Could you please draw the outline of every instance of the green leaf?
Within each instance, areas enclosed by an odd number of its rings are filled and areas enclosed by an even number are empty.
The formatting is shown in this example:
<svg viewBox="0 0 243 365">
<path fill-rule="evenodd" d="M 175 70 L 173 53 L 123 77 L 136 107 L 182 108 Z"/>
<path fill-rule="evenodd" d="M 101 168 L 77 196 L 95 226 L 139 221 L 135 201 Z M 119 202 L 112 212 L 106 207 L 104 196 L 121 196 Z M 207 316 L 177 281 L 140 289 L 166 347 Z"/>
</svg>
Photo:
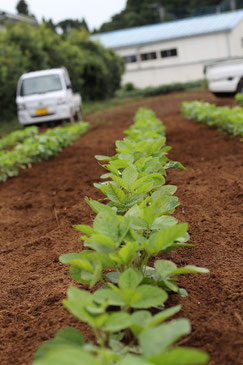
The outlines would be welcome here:
<svg viewBox="0 0 243 365">
<path fill-rule="evenodd" d="M 167 169 L 178 169 L 185 170 L 185 168 L 180 162 L 174 161 L 170 161 L 166 166 Z"/>
<path fill-rule="evenodd" d="M 157 273 L 161 279 L 165 279 L 172 276 L 177 275 L 193 273 L 209 273 L 209 270 L 205 268 L 198 267 L 193 265 L 188 265 L 184 267 L 180 268 L 176 268 L 178 267 L 171 261 L 167 260 L 157 260 L 154 265 L 155 268 Z"/>
<path fill-rule="evenodd" d="M 190 274 L 188 273 L 209 273 L 209 270 L 206 268 L 199 267 L 192 265 L 187 265 L 187 266 L 180 268 L 178 268 L 171 273 L 171 275 Z"/>
<path fill-rule="evenodd" d="M 160 279 L 165 279 L 170 276 L 171 276 L 171 273 L 177 269 L 177 266 L 172 261 L 168 260 L 157 260 L 154 264 L 155 269 Z"/>
<path fill-rule="evenodd" d="M 177 306 L 172 307 L 160 312 L 152 317 L 149 322 L 147 327 L 150 328 L 154 327 L 160 324 L 172 316 L 177 313 L 181 310 L 181 305 L 177 305 Z"/>
<path fill-rule="evenodd" d="M 122 141 L 118 141 L 120 140 L 116 141 L 117 152 L 128 154 L 126 153 L 130 154 L 133 150 L 134 148 L 132 144 L 132 143 L 129 142 L 124 140 Z"/>
<path fill-rule="evenodd" d="M 148 179 L 150 184 L 151 184 L 151 181 L 149 177 L 148 176 L 144 176 L 135 181 L 131 188 L 132 188 L 132 190 L 138 189 L 139 186 L 143 185 L 148 182 Z"/>
<path fill-rule="evenodd" d="M 118 283 L 120 288 L 123 289 L 136 288 L 139 284 L 142 281 L 143 277 L 142 273 L 131 268 L 129 268 L 120 275 L 119 278 Z"/>
<path fill-rule="evenodd" d="M 113 166 L 117 169 L 119 170 L 121 169 L 125 169 L 127 166 L 128 168 L 129 160 L 123 159 L 122 160 L 118 159 L 116 160 L 110 161 L 110 163 L 109 164 Z"/>
<path fill-rule="evenodd" d="M 139 247 L 139 244 L 136 242 L 126 242 L 124 246 L 119 250 L 119 255 L 121 258 L 123 262 L 123 264 L 128 265 L 134 258 L 137 251 Z"/>
<path fill-rule="evenodd" d="M 95 261 L 99 261 L 104 269 L 109 268 L 113 266 L 113 264 L 112 260 L 110 260 L 108 255 L 104 253 L 100 252 L 96 252 L 88 250 L 83 250 L 82 252 L 78 253 L 72 253 L 61 255 L 59 258 L 60 262 L 64 263 L 65 264 L 70 264 L 71 261 L 75 260 L 84 259 L 89 261 L 90 262 Z"/>
<path fill-rule="evenodd" d="M 42 358 L 38 360 L 34 361 L 34 365 L 71 365 L 69 364 L 76 365 L 100 365 L 100 362 L 97 360 L 92 356 L 85 351 L 72 347 L 66 346 L 61 347 L 63 348 L 59 348 L 49 352 Z"/>
<path fill-rule="evenodd" d="M 129 327 L 132 321 L 131 317 L 129 314 L 121 312 L 116 312 L 118 313 L 112 313 L 109 317 L 105 322 L 102 328 L 106 331 L 113 332 L 117 332 Z"/>
<path fill-rule="evenodd" d="M 93 296 L 88 292 L 73 287 L 68 290 L 68 299 L 63 300 L 63 305 L 75 316 L 80 320 L 87 323 L 93 327 L 98 328 L 102 326 L 108 317 L 108 313 L 104 313 L 105 309 L 105 306 L 101 307 L 93 302 Z"/>
<path fill-rule="evenodd" d="M 83 233 L 89 235 L 93 235 L 91 234 L 95 233 L 94 229 L 91 227 L 87 225 L 75 225 L 72 227 L 79 231 Z"/>
<path fill-rule="evenodd" d="M 100 304 L 108 303 L 109 305 L 122 306 L 126 304 L 119 292 L 115 292 L 114 290 L 110 289 L 101 289 L 103 288 L 99 289 L 93 294 L 93 300 Z"/>
<path fill-rule="evenodd" d="M 122 204 L 125 198 L 125 194 L 124 193 L 121 189 L 116 186 L 112 184 L 109 184 L 109 188 L 106 193 L 107 197 L 113 202 L 115 203 Z"/>
<path fill-rule="evenodd" d="M 162 197 L 163 196 L 173 195 L 177 190 L 177 186 L 171 185 L 165 185 L 156 190 L 151 196 L 152 201 L 153 200 L 156 200 Z"/>
<path fill-rule="evenodd" d="M 125 181 L 125 180 L 118 176 L 112 175 L 110 176 L 113 181 L 114 181 L 121 187 L 127 191 L 129 191 L 129 188 L 126 182 Z"/>
<path fill-rule="evenodd" d="M 153 223 L 151 227 L 152 230 L 161 230 L 168 227 L 176 225 L 178 222 L 176 218 L 166 215 L 162 215 L 164 216 L 158 217 L 156 218 Z"/>
<path fill-rule="evenodd" d="M 70 287 L 67 292 L 68 299 L 73 300 L 77 300 L 82 302 L 83 303 L 90 303 L 90 302 L 92 299 L 92 294 L 85 290 L 81 290 L 75 287 Z"/>
<path fill-rule="evenodd" d="M 91 238 L 91 240 L 100 244 L 111 248 L 115 248 L 116 247 L 114 241 L 109 237 L 105 235 L 101 234 L 93 234 Z"/>
<path fill-rule="evenodd" d="M 173 196 L 161 196 L 159 200 L 161 204 L 161 212 L 165 213 L 165 212 L 169 211 L 168 215 L 169 214 L 171 213 L 170 211 L 174 209 L 178 206 L 180 205 L 179 200 L 177 197 Z"/>
<path fill-rule="evenodd" d="M 110 207 L 99 202 L 88 198 L 89 197 L 85 197 L 85 199 L 86 203 L 90 206 L 93 211 L 98 214 L 99 213 L 105 212 L 113 214 L 114 212 L 114 210 Z"/>
<path fill-rule="evenodd" d="M 133 332 L 134 336 L 138 337 L 139 334 L 146 328 L 152 317 L 151 313 L 149 311 L 141 310 L 139 311 L 135 311 L 132 315 L 132 323 L 130 326 L 131 331 Z"/>
<path fill-rule="evenodd" d="M 209 361 L 209 357 L 208 354 L 199 350 L 188 348 L 182 347 L 178 347 L 166 352 L 162 353 L 149 358 L 149 362 L 150 362 L 155 365 L 162 365 L 160 364 L 167 365 L 198 365 L 205 364 Z"/>
<path fill-rule="evenodd" d="M 117 365 L 151 365 L 151 362 L 148 362 L 144 359 L 143 358 L 132 355 L 126 355 L 122 360 L 117 363 Z"/>
<path fill-rule="evenodd" d="M 94 272 L 94 268 L 93 267 L 88 260 L 80 259 L 75 259 L 77 260 L 73 260 L 69 262 L 69 264 L 77 267 L 86 271 L 87 271 L 92 274 Z"/>
<path fill-rule="evenodd" d="M 177 284 L 176 285 L 175 281 L 163 279 L 162 281 L 163 285 L 161 286 L 165 286 L 166 290 L 168 290 L 172 291 L 176 293 L 179 293 L 179 288 Z"/>
<path fill-rule="evenodd" d="M 126 207 L 130 207 L 136 205 L 134 204 L 140 203 L 143 197 L 143 194 L 141 193 L 136 193 L 131 196 L 126 198 L 124 202 L 124 204 Z M 151 185 L 149 182 L 149 186 Z"/>
<path fill-rule="evenodd" d="M 119 232 L 119 224 L 120 224 L 119 220 L 114 211 L 113 211 L 111 215 L 109 212 L 105 212 L 98 213 L 94 221 L 94 225 L 93 226 L 95 230 L 96 231 L 100 234 L 109 237 L 115 242 L 116 242 Z"/>
<path fill-rule="evenodd" d="M 144 357 L 150 357 L 166 351 L 168 347 L 174 343 L 181 337 L 190 333 L 191 329 L 190 322 L 186 319 L 177 319 L 153 328 L 145 331 L 140 334 L 139 339 L 139 343 L 141 347 Z"/>
<path fill-rule="evenodd" d="M 40 346 L 35 355 L 35 360 L 37 360 L 43 357 L 48 351 L 53 350 L 59 348 L 63 348 L 64 346 L 71 345 L 79 347 L 84 345 L 84 340 L 83 336 L 80 331 L 74 328 L 70 327 L 66 327 L 61 330 L 56 334 L 55 338 L 47 342 L 46 342 Z"/>
<path fill-rule="evenodd" d="M 102 155 L 95 155 L 94 157 L 99 161 L 109 161 L 113 158 L 108 156 Z"/>
<path fill-rule="evenodd" d="M 148 245 L 148 250 L 156 254 L 165 249 L 169 246 L 173 244 L 177 239 L 184 235 L 187 231 L 188 227 L 187 223 L 183 223 L 170 227 L 166 228 L 154 234 L 149 238 Z"/>
<path fill-rule="evenodd" d="M 152 307 L 156 307 L 161 305 L 166 301 L 168 297 L 167 293 L 163 290 L 157 287 L 149 285 L 142 285 L 136 288 L 136 292 L 140 294 L 141 298 L 132 305 L 133 308 L 142 309 L 144 309 Z"/>
<path fill-rule="evenodd" d="M 125 169 L 122 174 L 122 177 L 125 181 L 129 188 L 130 190 L 133 184 L 134 184 L 138 177 L 138 173 L 136 168 L 133 164 L 133 166 L 130 166 Z"/>
<path fill-rule="evenodd" d="M 116 284 L 118 284 L 118 280 L 119 276 L 118 272 L 110 272 L 105 275 L 111 283 Z"/>
</svg>

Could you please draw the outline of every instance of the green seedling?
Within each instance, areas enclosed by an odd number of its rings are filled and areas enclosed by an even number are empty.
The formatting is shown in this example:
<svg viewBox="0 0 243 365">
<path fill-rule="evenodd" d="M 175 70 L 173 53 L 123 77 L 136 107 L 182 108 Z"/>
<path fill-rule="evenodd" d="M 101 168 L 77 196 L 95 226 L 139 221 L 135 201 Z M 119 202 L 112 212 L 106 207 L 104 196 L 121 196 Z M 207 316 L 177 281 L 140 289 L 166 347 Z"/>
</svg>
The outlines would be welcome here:
<svg viewBox="0 0 243 365">
<path fill-rule="evenodd" d="M 230 133 L 234 136 L 240 135 L 241 137 L 243 134 L 243 111 L 242 107 L 236 107 L 232 108 L 226 107 L 219 107 L 214 104 L 210 104 L 205 102 L 197 101 L 192 102 L 186 102 L 182 103 L 182 113 L 186 118 L 194 120 L 201 123 L 205 123 L 211 127 L 217 128 L 224 132 Z"/>
<path fill-rule="evenodd" d="M 19 169 L 23 169 L 30 166 L 33 163 L 42 161 L 43 159 L 47 159 L 57 154 L 65 147 L 70 144 L 87 131 L 90 123 L 80 122 L 67 127 L 59 127 L 47 130 L 44 134 L 37 134 L 37 129 L 31 129 L 28 133 L 28 138 L 25 138 L 22 143 L 17 144 L 12 151 L 7 151 L 3 153 L 0 153 L 0 181 L 5 181 L 10 177 L 17 176 L 19 172 Z"/>
<path fill-rule="evenodd" d="M 170 168 L 184 169 L 180 163 L 169 160 L 167 156 L 170 147 L 165 146 L 164 126 L 150 110 L 140 109 L 136 115 L 134 125 L 126 131 L 127 138 L 116 143 L 117 154 L 113 157 L 97 156 L 97 160 L 109 162 L 103 166 L 109 171 L 101 177 L 109 180 L 95 186 L 104 193 L 107 204 L 86 198 L 86 202 L 96 214 L 93 225 L 76 225 L 75 227 L 80 233 L 86 249 L 79 253 L 71 253 L 60 256 L 60 261 L 70 266 L 70 273 L 72 278 L 83 284 L 88 284 L 91 289 L 97 284 L 98 288 L 94 293 L 71 287 L 63 304 L 72 314 L 92 328 L 96 339 L 95 343 L 84 343 L 82 335 L 76 329 L 64 329 L 51 341 L 43 345 L 37 353 L 34 365 L 152 365 L 194 365 L 205 364 L 208 360 L 208 355 L 198 350 L 175 346 L 175 342 L 183 336 L 188 335 L 191 329 L 189 321 L 185 319 L 166 321 L 180 310 L 180 306 L 165 309 L 164 305 L 171 291 L 185 296 L 186 291 L 177 285 L 178 275 L 190 273 L 205 273 L 209 270 L 190 265 L 179 268 L 170 260 L 156 260 L 153 266 L 149 266 L 151 258 L 171 251 L 179 247 L 190 247 L 187 223 L 179 224 L 172 215 L 179 204 L 178 198 L 174 196 L 177 187 L 165 184 L 166 170 Z M 152 307 L 155 314 L 150 313 Z"/>
</svg>

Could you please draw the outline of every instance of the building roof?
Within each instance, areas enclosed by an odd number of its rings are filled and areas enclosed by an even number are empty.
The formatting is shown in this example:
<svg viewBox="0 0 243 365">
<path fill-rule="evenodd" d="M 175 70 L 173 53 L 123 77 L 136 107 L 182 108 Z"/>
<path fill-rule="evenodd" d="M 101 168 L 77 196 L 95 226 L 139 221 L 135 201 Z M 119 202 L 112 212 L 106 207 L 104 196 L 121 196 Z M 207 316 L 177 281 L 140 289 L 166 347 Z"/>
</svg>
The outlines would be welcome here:
<svg viewBox="0 0 243 365">
<path fill-rule="evenodd" d="M 243 21 L 243 9 L 235 11 L 217 14 L 196 17 L 173 21 L 162 23 L 138 27 L 102 33 L 96 34 L 91 36 L 91 39 L 100 41 L 106 48 L 115 48 L 130 47 L 138 45 L 156 42 L 201 35 L 206 34 L 229 31 L 235 28 L 242 19 Z"/>
<path fill-rule="evenodd" d="M 2 11 L 0 9 L 0 23 L 3 23 L 8 21 L 17 22 L 24 21 L 22 22 L 27 22 L 33 25 L 37 26 L 38 24 L 37 20 L 34 17 L 22 15 L 9 13 L 10 12 Z"/>
</svg>

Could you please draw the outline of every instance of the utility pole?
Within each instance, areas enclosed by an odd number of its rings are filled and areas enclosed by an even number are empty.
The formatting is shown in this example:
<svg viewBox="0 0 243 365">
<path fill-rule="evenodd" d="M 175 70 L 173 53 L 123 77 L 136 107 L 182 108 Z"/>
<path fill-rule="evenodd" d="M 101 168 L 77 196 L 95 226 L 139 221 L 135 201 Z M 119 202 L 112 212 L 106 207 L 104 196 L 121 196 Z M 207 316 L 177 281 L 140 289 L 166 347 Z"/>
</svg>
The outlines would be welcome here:
<svg viewBox="0 0 243 365">
<path fill-rule="evenodd" d="M 236 9 L 236 0 L 230 0 L 230 7 L 231 11 L 237 10 Z"/>
<path fill-rule="evenodd" d="M 159 16 L 160 22 L 163 22 L 165 15 L 165 8 L 161 5 L 162 4 L 157 3 L 149 5 L 149 7 L 154 8 L 157 12 Z"/>
</svg>

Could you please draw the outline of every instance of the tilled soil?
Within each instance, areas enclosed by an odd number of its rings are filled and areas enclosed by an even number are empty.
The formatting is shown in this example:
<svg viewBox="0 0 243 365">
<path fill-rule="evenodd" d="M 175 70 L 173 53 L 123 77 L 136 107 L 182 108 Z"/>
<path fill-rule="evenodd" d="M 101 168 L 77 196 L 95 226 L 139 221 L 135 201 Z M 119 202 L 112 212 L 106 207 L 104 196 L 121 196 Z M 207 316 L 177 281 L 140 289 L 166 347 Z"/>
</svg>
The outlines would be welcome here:
<svg viewBox="0 0 243 365">
<path fill-rule="evenodd" d="M 184 119 L 179 113 L 181 101 L 199 99 L 217 103 L 221 105 L 232 105 L 232 99 L 216 99 L 205 91 L 190 92 L 133 101 L 112 109 L 87 115 L 85 119 L 91 121 L 93 126 L 91 130 L 57 156 L 21 172 L 19 177 L 11 179 L 0 186 L 0 268 L 1 272 L 0 321 L 1 365 L 23 365 L 32 363 L 34 352 L 42 342 L 53 337 L 58 330 L 68 325 L 79 328 L 87 340 L 93 340 L 92 333 L 88 326 L 79 322 L 63 308 L 61 302 L 70 284 L 74 284 L 69 276 L 68 268 L 58 262 L 59 255 L 68 252 L 78 252 L 82 247 L 78 232 L 71 227 L 75 224 L 91 224 L 94 216 L 83 200 L 86 195 L 95 199 L 102 196 L 92 185 L 98 181 L 103 171 L 94 158 L 95 154 L 113 155 L 115 141 L 124 137 L 122 131 L 129 126 L 137 107 L 142 106 L 152 108 L 167 127 L 167 144 L 173 147 L 169 157 L 184 164 L 187 171 L 170 171 L 167 178 L 167 183 L 177 185 L 181 206 L 177 208 L 176 216 L 179 220 L 189 222 L 191 241 L 197 246 L 191 249 L 179 249 L 169 255 L 178 265 L 192 264 L 210 268 L 210 275 L 185 275 L 180 281 L 190 295 L 186 298 L 173 297 L 167 304 L 181 303 L 184 307 L 179 315 L 189 318 L 192 323 L 192 334 L 179 342 L 187 346 L 197 347 L 208 351 L 211 356 L 210 365 L 242 365 L 243 354 L 240 350 L 243 344 L 242 329 L 243 324 L 242 307 L 242 239 L 243 223 L 242 219 L 243 207 L 243 144 L 238 137 L 234 139 L 208 127 Z"/>
</svg>

